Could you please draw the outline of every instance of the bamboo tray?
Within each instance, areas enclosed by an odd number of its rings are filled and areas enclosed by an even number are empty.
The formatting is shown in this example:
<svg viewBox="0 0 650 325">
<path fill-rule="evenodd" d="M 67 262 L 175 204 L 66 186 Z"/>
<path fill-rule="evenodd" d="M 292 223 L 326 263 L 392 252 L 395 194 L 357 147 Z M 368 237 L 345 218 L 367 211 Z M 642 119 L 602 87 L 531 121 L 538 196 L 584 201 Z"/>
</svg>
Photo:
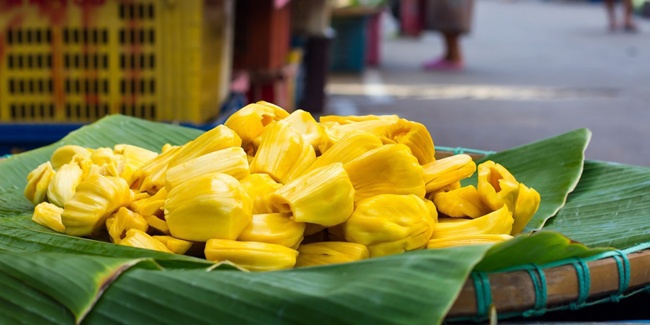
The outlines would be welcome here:
<svg viewBox="0 0 650 325">
<path fill-rule="evenodd" d="M 490 318 L 491 307 L 499 318 L 539 316 L 547 312 L 561 310 L 574 310 L 584 307 L 611 301 L 616 301 L 642 291 L 650 291 L 650 242 L 622 251 L 615 251 L 586 259 L 561 261 L 544 266 L 531 265 L 500 272 L 473 272 L 471 277 L 467 280 L 447 316 L 448 321 L 484 321 Z M 442 158 L 461 153 L 467 154 L 476 160 L 492 154 L 494 152 L 463 148 L 437 147 L 436 158 Z"/>
<path fill-rule="evenodd" d="M 518 270 L 481 274 L 473 273 L 471 278 L 466 282 L 447 316 L 448 320 L 472 320 L 481 321 L 489 318 L 490 306 L 494 307 L 498 317 L 502 318 L 521 316 L 528 317 L 541 315 L 549 311 L 562 310 L 574 310 L 584 307 L 610 301 L 616 301 L 643 291 L 650 291 L 650 242 L 625 251 L 614 251 L 589 259 L 577 259 L 561 261 L 550 267 L 532 266 Z M 487 281 L 480 282 L 481 277 Z"/>
</svg>

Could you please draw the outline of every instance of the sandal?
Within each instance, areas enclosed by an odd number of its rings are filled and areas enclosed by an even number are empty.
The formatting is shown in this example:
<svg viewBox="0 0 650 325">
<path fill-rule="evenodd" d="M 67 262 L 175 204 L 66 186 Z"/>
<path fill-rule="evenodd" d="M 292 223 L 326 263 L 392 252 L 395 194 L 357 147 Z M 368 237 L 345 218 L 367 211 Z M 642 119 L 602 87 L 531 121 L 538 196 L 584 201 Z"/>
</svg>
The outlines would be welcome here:
<svg viewBox="0 0 650 325">
<path fill-rule="evenodd" d="M 435 60 L 428 61 L 423 64 L 423 69 L 430 71 L 459 71 L 463 69 L 463 62 L 454 62 L 443 59 L 433 59 Z"/>
</svg>

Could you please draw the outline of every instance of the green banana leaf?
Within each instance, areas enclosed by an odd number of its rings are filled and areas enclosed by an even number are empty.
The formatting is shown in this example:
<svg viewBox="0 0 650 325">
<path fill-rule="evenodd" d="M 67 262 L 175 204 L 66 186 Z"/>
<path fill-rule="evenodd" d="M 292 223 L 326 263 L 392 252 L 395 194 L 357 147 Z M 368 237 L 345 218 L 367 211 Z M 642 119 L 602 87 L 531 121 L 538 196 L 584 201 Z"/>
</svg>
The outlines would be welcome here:
<svg viewBox="0 0 650 325">
<path fill-rule="evenodd" d="M 544 229 L 560 232 L 574 240 L 579 241 L 591 247 L 611 246 L 621 249 L 630 247 L 650 241 L 650 168 L 613 163 L 594 161 L 587 161 L 580 183 L 569 197 L 565 206 L 551 221 Z"/>
<path fill-rule="evenodd" d="M 485 245 L 436 250 L 423 250 L 347 264 L 264 273 L 241 272 L 226 266 L 213 267 L 211 263 L 196 258 L 167 254 L 67 236 L 50 231 L 30 221 L 32 206 L 22 195 L 27 173 L 48 159 L 55 147 L 68 143 L 92 147 L 110 146 L 120 143 L 129 143 L 157 151 L 165 143 L 182 144 L 196 137 L 201 131 L 121 116 L 111 116 L 74 132 L 56 144 L 12 157 L 0 163 L 0 262 L 8 271 L 0 267 L 0 322 L 18 320 L 30 323 L 140 323 L 156 321 L 166 323 L 185 321 L 200 323 L 234 322 L 293 323 L 361 323 L 441 323 L 471 271 L 478 263 L 487 269 L 500 269 L 498 257 L 539 240 L 538 234 L 514 241 L 501 250 Z M 589 133 L 586 129 L 577 131 L 489 157 L 512 170 L 519 180 L 538 189 L 559 190 L 554 205 L 544 208 L 546 215 L 559 208 L 579 178 Z M 554 259 L 594 254 L 600 251 L 579 248 L 570 254 L 542 254 L 534 258 L 509 260 L 507 267 L 521 263 L 538 263 Z M 83 291 L 60 287 L 75 274 L 68 269 L 84 270 L 78 281 L 85 283 Z M 50 272 L 39 272 L 39 266 L 28 266 L 32 259 Z M 560 234 L 552 234 L 554 242 L 564 240 Z M 58 276 L 64 276 L 56 282 L 47 280 Z M 55 257 L 59 263 L 45 263 Z M 543 194 L 542 201 L 551 197 Z"/>
<path fill-rule="evenodd" d="M 511 240 L 499 243 L 491 247 L 482 260 L 475 267 L 475 271 L 493 272 L 528 264 L 534 264 L 543 265 L 551 262 L 574 258 L 585 258 L 600 254 L 611 250 L 611 248 L 603 247 L 591 249 L 581 243 L 575 242 L 562 234 L 550 231 L 544 230 L 527 235 L 520 235 Z"/>
<path fill-rule="evenodd" d="M 525 231 L 530 231 L 542 228 L 548 219 L 552 218 L 564 205 L 568 195 L 577 185 L 583 169 L 584 153 L 591 138 L 591 132 L 585 128 L 572 131 L 553 137 L 537 141 L 533 143 L 492 154 L 477 161 L 477 165 L 486 160 L 492 160 L 506 167 L 519 182 L 533 188 L 539 192 L 541 197 L 540 207 L 527 226 Z M 476 173 L 472 177 L 463 181 L 463 185 L 477 185 Z"/>
</svg>

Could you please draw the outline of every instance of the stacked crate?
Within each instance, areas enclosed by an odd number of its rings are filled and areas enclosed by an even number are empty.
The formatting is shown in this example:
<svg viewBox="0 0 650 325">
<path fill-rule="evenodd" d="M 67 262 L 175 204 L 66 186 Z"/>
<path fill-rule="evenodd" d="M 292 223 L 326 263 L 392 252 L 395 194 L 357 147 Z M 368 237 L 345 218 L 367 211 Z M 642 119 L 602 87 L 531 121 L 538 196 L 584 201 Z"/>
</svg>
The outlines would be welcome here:
<svg viewBox="0 0 650 325">
<path fill-rule="evenodd" d="M 229 83 L 232 59 L 233 0 L 204 0 L 182 1 L 138 0 L 7 0 L 0 3 L 0 122 L 41 122 L 52 123 L 75 122 L 91 122 L 108 114 L 123 114 L 158 121 L 171 121 L 199 124 L 217 117 L 221 106 L 229 94 Z"/>
</svg>

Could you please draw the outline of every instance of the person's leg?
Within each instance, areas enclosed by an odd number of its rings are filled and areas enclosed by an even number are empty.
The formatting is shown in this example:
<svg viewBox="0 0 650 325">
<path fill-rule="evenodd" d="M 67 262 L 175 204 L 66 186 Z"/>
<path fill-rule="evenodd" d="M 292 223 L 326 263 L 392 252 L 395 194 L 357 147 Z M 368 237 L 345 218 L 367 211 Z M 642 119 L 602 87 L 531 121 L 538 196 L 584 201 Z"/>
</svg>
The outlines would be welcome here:
<svg viewBox="0 0 650 325">
<path fill-rule="evenodd" d="M 617 28 L 615 12 L 615 0 L 603 0 L 606 9 L 609 26 L 610 30 L 614 30 Z"/>
<path fill-rule="evenodd" d="M 454 32 L 441 32 L 444 46 L 445 47 L 444 52 L 441 58 L 431 60 L 424 63 L 423 68 L 427 70 L 461 70 L 463 67 L 463 58 L 460 43 L 460 33 Z"/>
<path fill-rule="evenodd" d="M 444 57 L 445 60 L 451 63 L 462 64 L 463 62 L 462 52 L 460 46 L 460 34 L 456 32 L 444 32 L 443 36 L 446 48 L 446 53 Z"/>
<path fill-rule="evenodd" d="M 635 31 L 636 29 L 636 25 L 634 24 L 633 17 L 633 1 L 631 0 L 623 0 L 624 12 L 624 19 L 623 21 L 624 25 L 623 25 L 625 30 L 628 31 Z"/>
</svg>

